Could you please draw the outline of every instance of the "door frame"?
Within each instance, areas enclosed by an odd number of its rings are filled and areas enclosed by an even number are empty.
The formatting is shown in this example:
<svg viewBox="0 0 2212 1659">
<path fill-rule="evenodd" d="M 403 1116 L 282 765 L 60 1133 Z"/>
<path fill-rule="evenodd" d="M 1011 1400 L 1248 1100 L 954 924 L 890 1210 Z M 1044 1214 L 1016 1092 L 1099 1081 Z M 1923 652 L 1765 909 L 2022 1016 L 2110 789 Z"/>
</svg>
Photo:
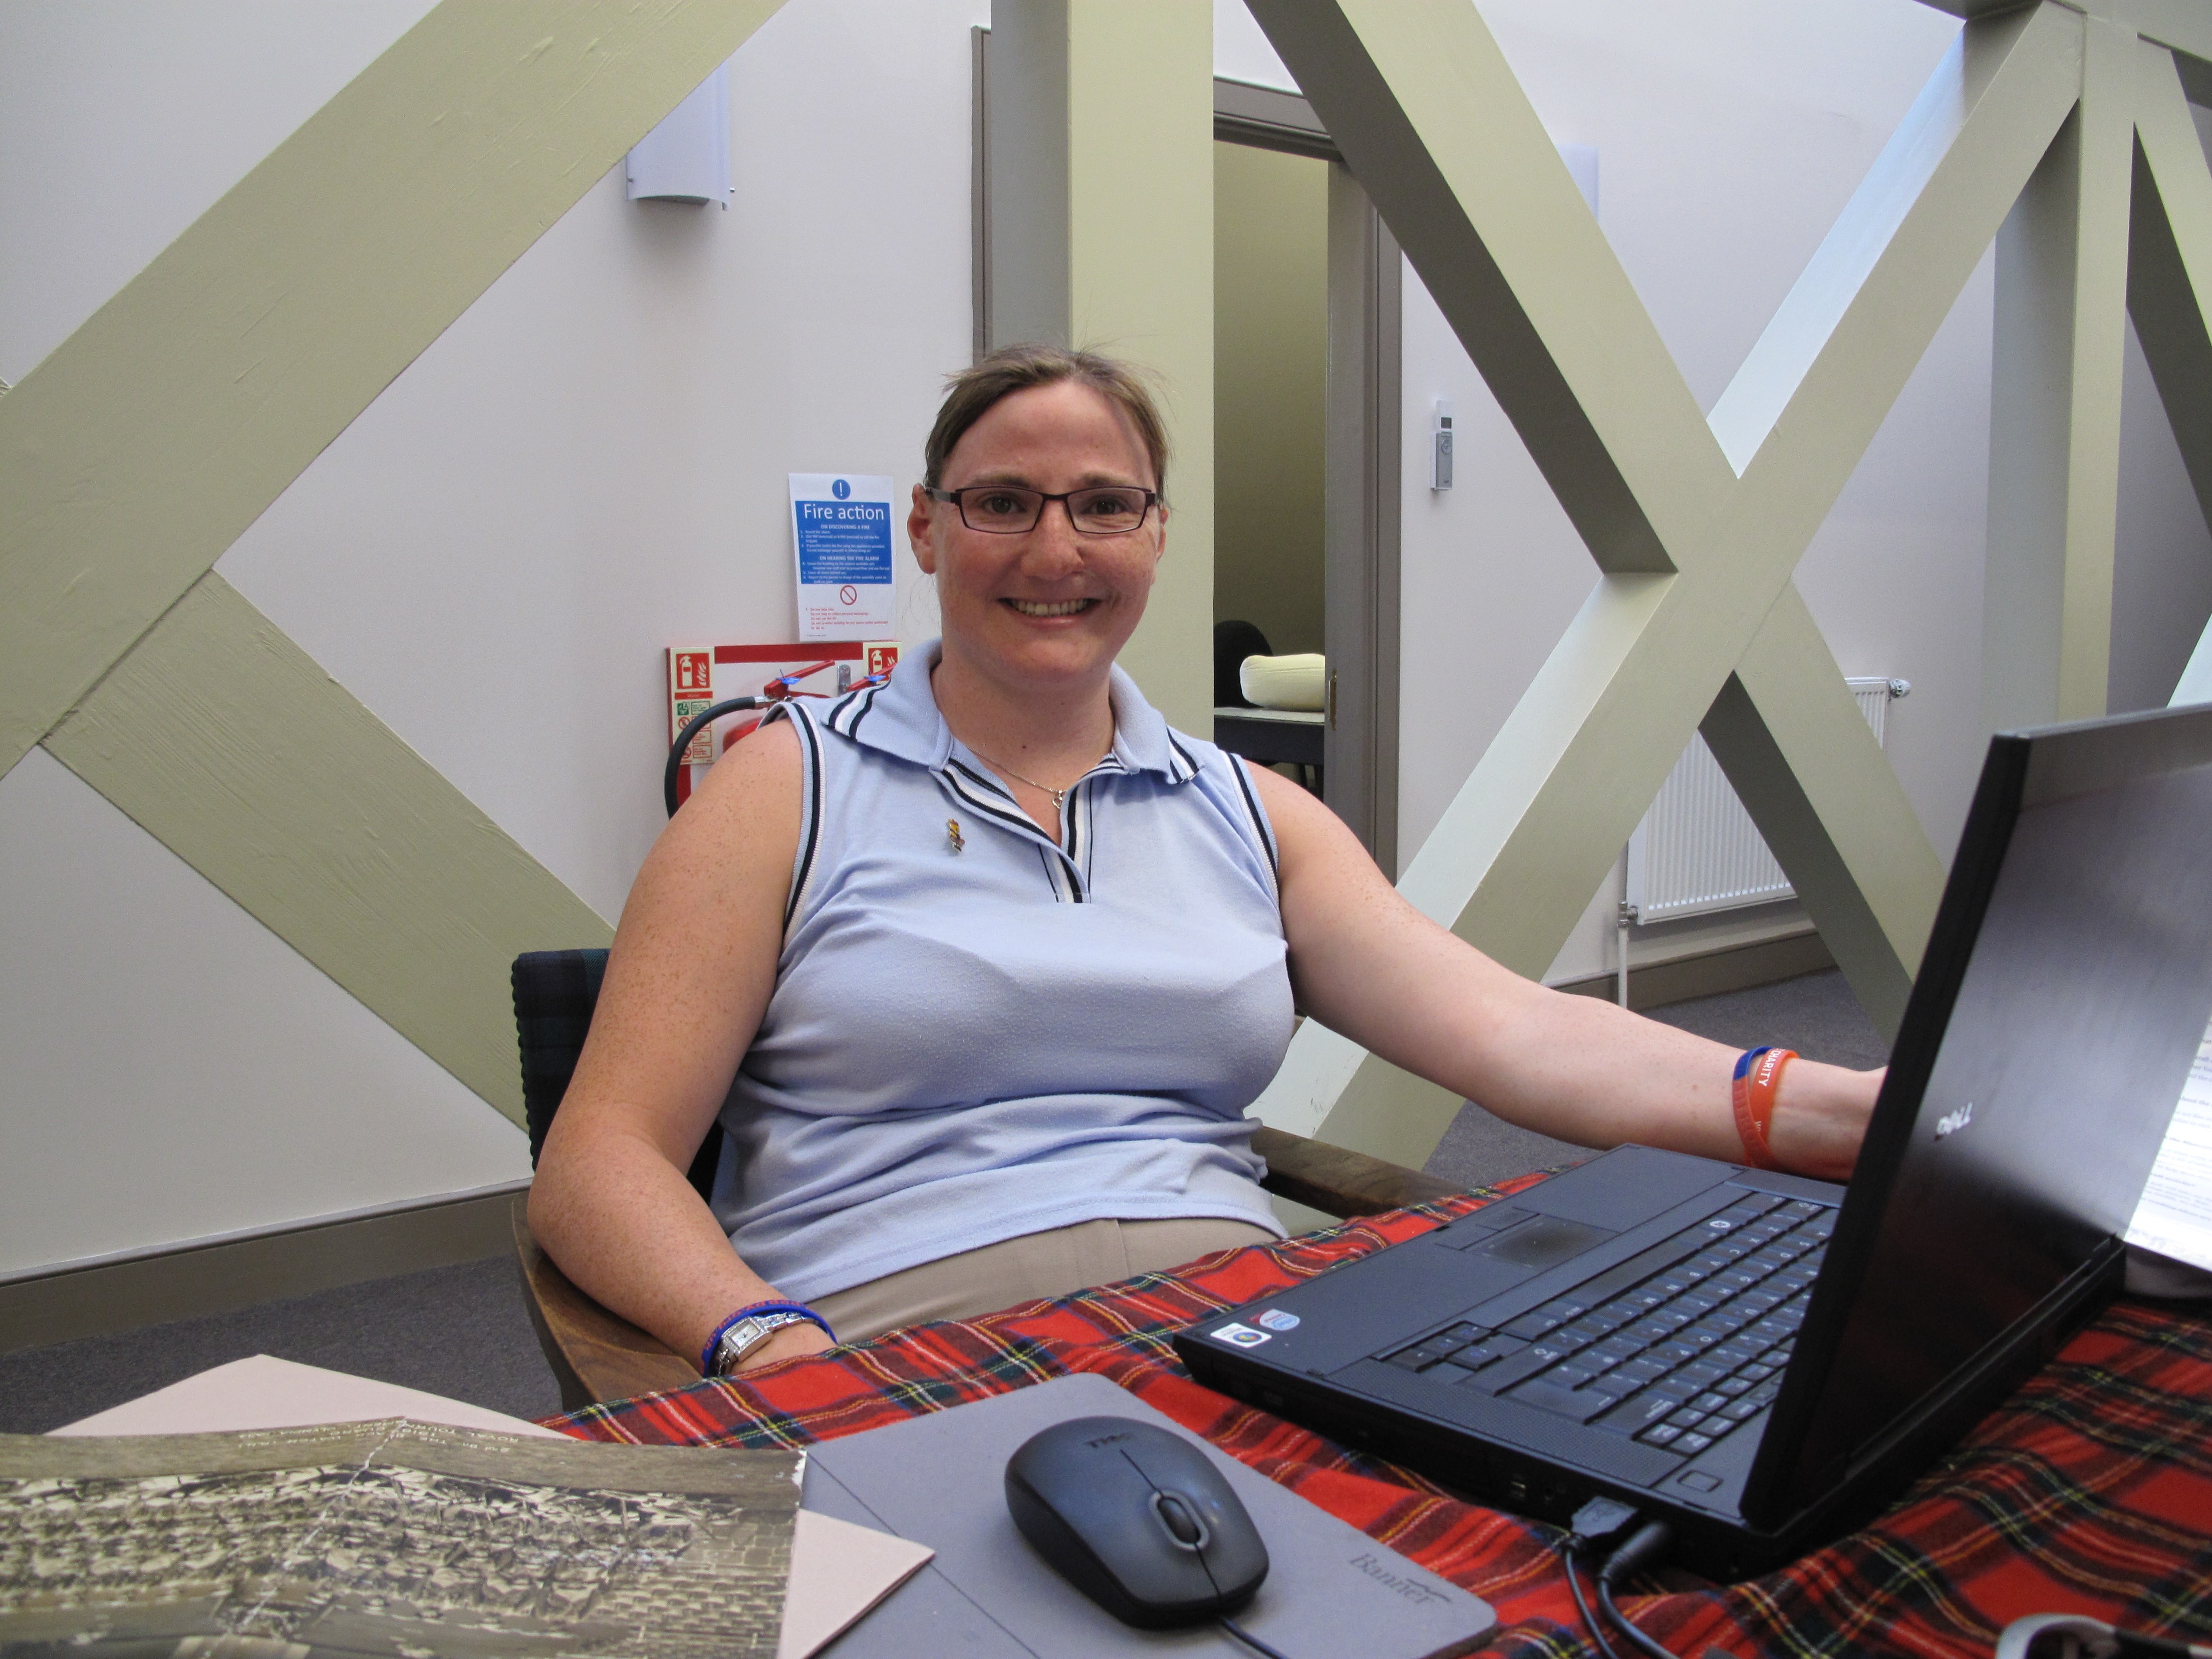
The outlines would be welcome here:
<svg viewBox="0 0 2212 1659">
<path fill-rule="evenodd" d="M 1324 490 L 1324 649 L 1328 665 L 1323 768 L 1323 796 L 1394 882 L 1399 872 L 1398 823 L 1401 684 L 1401 498 L 1402 461 L 1402 259 L 1399 246 L 1308 101 L 1299 94 L 1218 77 L 1213 81 L 1215 139 L 1318 159 L 1328 163 L 1328 309 Z M 979 359 L 991 337 L 991 187 L 988 172 L 988 27 L 977 25 L 971 33 L 974 95 L 971 188 L 973 349 Z"/>
<path fill-rule="evenodd" d="M 1402 260 L 1398 245 L 1304 96 L 1216 77 L 1215 139 L 1320 159 L 1329 163 L 1324 647 L 1329 674 L 1324 732 L 1324 797 L 1394 881 L 1398 872 L 1398 776 L 1401 688 L 1400 620 L 1401 475 L 1402 467 Z"/>
</svg>

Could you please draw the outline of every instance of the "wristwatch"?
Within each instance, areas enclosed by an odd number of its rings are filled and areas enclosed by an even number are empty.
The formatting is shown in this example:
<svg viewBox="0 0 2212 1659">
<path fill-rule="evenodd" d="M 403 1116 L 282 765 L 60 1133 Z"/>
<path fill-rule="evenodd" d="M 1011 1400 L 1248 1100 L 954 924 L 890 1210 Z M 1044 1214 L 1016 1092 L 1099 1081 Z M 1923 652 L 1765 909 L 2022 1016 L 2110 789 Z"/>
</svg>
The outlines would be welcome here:
<svg viewBox="0 0 2212 1659">
<path fill-rule="evenodd" d="M 714 1350 L 713 1376 L 732 1375 L 746 1355 L 777 1331 L 793 1324 L 811 1322 L 807 1316 L 795 1312 L 778 1310 L 750 1315 L 734 1322 L 720 1335 Z"/>
</svg>

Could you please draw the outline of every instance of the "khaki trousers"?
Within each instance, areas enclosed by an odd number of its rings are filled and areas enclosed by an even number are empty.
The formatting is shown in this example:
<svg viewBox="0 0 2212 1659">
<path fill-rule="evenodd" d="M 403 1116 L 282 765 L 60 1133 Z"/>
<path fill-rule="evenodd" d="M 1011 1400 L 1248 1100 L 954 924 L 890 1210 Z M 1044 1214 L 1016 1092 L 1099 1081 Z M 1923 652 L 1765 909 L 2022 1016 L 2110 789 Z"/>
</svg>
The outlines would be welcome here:
<svg viewBox="0 0 2212 1659">
<path fill-rule="evenodd" d="M 1274 1242 L 1275 1234 L 1253 1224 L 1224 1218 L 1107 1219 L 1090 1221 L 1017 1237 L 927 1263 L 813 1299 L 810 1304 L 830 1322 L 841 1342 L 863 1341 L 901 1326 L 946 1318 L 970 1318 L 1037 1298 L 1059 1297 L 1079 1290 L 1179 1266 L 1213 1251 Z"/>
</svg>

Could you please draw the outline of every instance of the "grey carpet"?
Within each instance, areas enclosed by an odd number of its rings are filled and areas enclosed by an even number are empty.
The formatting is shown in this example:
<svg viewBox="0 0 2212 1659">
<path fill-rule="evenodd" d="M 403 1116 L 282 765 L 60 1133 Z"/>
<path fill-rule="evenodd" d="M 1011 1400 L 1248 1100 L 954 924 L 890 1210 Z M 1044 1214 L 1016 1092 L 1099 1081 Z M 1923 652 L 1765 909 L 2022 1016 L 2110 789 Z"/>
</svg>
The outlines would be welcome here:
<svg viewBox="0 0 2212 1659">
<path fill-rule="evenodd" d="M 512 1258 L 496 1257 L 399 1276 L 216 1315 L 0 1356 L 0 1432 L 42 1433 L 219 1364 L 261 1353 L 417 1389 L 526 1419 L 559 1412 L 558 1390 L 546 1366 L 523 1302 L 519 1272 Z"/>
<path fill-rule="evenodd" d="M 501 1256 L 118 1334 L 0 1356 L 0 1432 L 40 1433 L 228 1361 L 261 1352 L 412 1387 L 528 1419 L 557 1412 L 558 1395 L 529 1322 L 514 1262 Z M 1652 1018 L 1735 1046 L 1776 1042 L 1813 1058 L 1860 1067 L 1883 1064 L 1887 1048 L 1836 971 L 1656 1009 Z M 1507 1125 L 1470 1104 L 1459 1114 L 1425 1167 L 1430 1173 L 1469 1187 L 1586 1158 L 1589 1151 Z"/>
<path fill-rule="evenodd" d="M 1888 1047 L 1860 1007 L 1839 971 L 1831 969 L 1747 990 L 1698 999 L 1650 1011 L 1653 1019 L 1741 1048 L 1767 1043 L 1790 1048 L 1809 1059 L 1863 1069 L 1886 1064 Z M 1463 1106 L 1425 1167 L 1426 1172 L 1463 1186 L 1487 1185 L 1533 1170 L 1554 1168 L 1592 1157 L 1589 1150 L 1506 1123 L 1471 1103 Z"/>
<path fill-rule="evenodd" d="M 1650 1011 L 1652 1018 L 1739 1048 L 1768 1043 L 1790 1048 L 1808 1059 L 1860 1070 L 1887 1065 L 1890 1047 L 1860 1007 L 1839 970 L 1831 969 L 1747 990 L 1691 1000 Z"/>
</svg>

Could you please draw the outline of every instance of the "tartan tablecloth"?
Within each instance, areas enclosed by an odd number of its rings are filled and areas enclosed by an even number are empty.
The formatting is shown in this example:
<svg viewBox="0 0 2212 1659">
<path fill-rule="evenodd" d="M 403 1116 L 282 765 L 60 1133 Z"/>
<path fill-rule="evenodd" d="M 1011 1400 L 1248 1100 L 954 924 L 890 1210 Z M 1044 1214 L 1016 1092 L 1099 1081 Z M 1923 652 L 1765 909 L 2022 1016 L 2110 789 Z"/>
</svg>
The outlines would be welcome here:
<svg viewBox="0 0 2212 1659">
<path fill-rule="evenodd" d="M 2203 1311 L 2127 1300 L 2113 1305 L 1874 1525 L 1775 1574 L 1725 1588 L 1662 1569 L 1623 1608 L 1676 1653 L 1989 1655 L 2002 1626 L 2027 1613 L 2067 1611 L 2200 1643 L 2212 1638 L 2212 1328 Z M 549 1423 L 581 1437 L 644 1443 L 792 1448 L 848 1435 L 1066 1374 L 1101 1374 L 1249 1465 L 1495 1606 L 1502 1627 L 1486 1651 L 1528 1659 L 1592 1653 L 1570 1599 L 1550 1528 L 1462 1501 L 1408 1470 L 1345 1448 L 1193 1382 L 1169 1346 L 1174 1330 L 1430 1229 L 1528 1181 L 1360 1220 L 1276 1244 L 1221 1252 L 1188 1267 L 968 1321 L 934 1322 L 727 1381 L 588 1409 Z"/>
</svg>

